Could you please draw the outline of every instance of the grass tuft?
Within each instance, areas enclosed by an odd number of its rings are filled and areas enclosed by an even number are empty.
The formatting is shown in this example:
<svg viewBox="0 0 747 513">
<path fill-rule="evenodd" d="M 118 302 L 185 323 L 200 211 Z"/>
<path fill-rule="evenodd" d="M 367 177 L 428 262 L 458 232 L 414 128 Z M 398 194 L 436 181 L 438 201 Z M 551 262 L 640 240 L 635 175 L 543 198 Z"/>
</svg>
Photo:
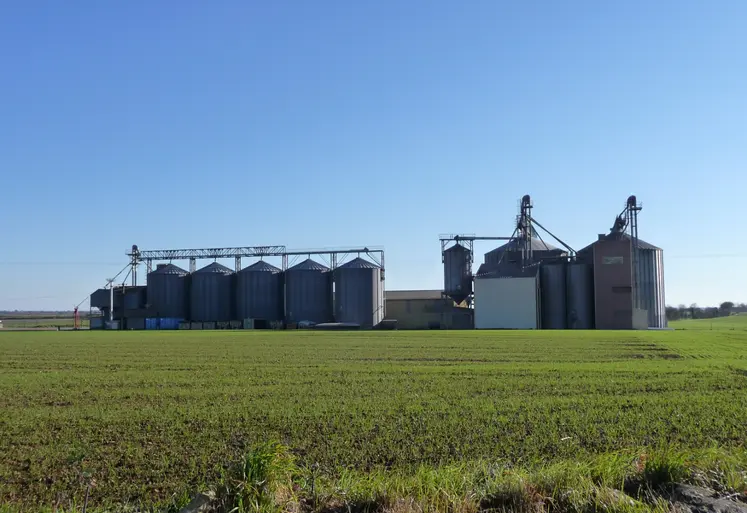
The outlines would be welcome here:
<svg viewBox="0 0 747 513">
<path fill-rule="evenodd" d="M 277 511 L 294 498 L 289 492 L 292 488 L 292 483 L 293 476 L 298 470 L 293 457 L 285 446 L 277 442 L 271 442 L 258 445 L 248 452 L 239 463 L 224 476 L 220 488 L 220 493 L 224 502 L 231 504 L 236 513 L 269 513 Z"/>
<path fill-rule="evenodd" d="M 690 474 L 686 458 L 683 454 L 679 454 L 664 450 L 666 451 L 650 454 L 643 455 L 643 467 L 642 478 L 651 488 L 659 488 L 667 484 L 683 482 L 687 480 Z"/>
</svg>

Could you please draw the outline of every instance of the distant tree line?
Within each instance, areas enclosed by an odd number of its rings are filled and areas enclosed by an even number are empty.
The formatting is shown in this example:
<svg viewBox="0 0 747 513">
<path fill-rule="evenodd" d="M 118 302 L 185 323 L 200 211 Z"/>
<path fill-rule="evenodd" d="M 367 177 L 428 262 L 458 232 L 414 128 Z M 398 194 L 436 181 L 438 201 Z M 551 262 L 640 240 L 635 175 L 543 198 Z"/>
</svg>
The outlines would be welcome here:
<svg viewBox="0 0 747 513">
<path fill-rule="evenodd" d="M 683 304 L 676 306 L 666 306 L 666 315 L 668 320 L 693 319 L 709 319 L 719 317 L 723 317 L 739 313 L 747 313 L 747 304 L 743 303 L 736 304 L 728 301 L 722 303 L 717 307 L 699 307 L 696 303 L 689 306 Z"/>
</svg>

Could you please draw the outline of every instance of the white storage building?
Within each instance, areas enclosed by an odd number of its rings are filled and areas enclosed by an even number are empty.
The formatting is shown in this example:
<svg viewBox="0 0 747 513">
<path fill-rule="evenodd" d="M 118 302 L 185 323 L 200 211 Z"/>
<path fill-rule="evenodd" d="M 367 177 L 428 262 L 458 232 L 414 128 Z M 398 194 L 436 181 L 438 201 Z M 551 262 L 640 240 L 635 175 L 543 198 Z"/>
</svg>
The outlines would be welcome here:
<svg viewBox="0 0 747 513">
<path fill-rule="evenodd" d="M 490 264 L 483 264 L 477 274 L 474 285 L 474 324 L 476 329 L 539 329 L 541 325 L 540 308 L 540 292 L 537 268 L 522 269 L 508 269 L 504 267 L 500 269 Z"/>
</svg>

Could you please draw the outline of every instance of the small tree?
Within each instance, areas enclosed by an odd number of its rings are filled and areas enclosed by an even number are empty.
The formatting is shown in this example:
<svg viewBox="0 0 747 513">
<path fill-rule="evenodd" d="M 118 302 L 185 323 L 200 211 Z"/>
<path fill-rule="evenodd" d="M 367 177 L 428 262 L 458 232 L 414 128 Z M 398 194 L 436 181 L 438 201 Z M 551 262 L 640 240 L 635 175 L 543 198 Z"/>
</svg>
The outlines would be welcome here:
<svg viewBox="0 0 747 513">
<path fill-rule="evenodd" d="M 689 307 L 692 319 L 696 319 L 701 318 L 699 306 L 695 303 L 693 303 Z"/>
<path fill-rule="evenodd" d="M 680 310 L 676 308 L 671 306 L 667 306 L 666 309 L 666 316 L 668 321 L 679 320 L 681 317 Z"/>
<path fill-rule="evenodd" d="M 727 316 L 731 314 L 732 310 L 734 307 L 734 303 L 729 301 L 725 302 L 723 302 L 719 307 L 720 314 L 723 316 Z"/>
</svg>

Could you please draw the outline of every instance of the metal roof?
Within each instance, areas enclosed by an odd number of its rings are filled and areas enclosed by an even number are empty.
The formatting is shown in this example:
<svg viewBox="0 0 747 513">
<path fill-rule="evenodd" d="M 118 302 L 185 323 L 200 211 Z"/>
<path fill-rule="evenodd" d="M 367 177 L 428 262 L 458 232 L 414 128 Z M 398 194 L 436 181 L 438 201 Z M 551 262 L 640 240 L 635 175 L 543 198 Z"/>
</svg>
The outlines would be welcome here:
<svg viewBox="0 0 747 513">
<path fill-rule="evenodd" d="M 531 247 L 532 251 L 557 251 L 561 252 L 566 251 L 545 242 L 538 238 L 531 238 Z M 489 253 L 505 251 L 521 251 L 523 248 L 523 241 L 517 238 L 514 238 L 505 244 L 490 251 Z"/>
<path fill-rule="evenodd" d="M 600 239 L 590 244 L 578 251 L 578 253 L 590 250 L 594 245 L 594 244 L 600 240 L 618 240 L 623 239 L 630 240 L 631 236 L 627 233 L 611 233 L 606 235 L 600 235 Z M 662 251 L 662 249 L 639 238 L 638 241 L 638 245 L 639 249 L 646 250 L 657 250 Z"/>
<path fill-rule="evenodd" d="M 168 264 L 161 266 L 156 266 L 158 267 L 149 274 L 168 274 L 179 275 L 183 276 L 189 274 L 187 271 L 173 264 Z"/>
<path fill-rule="evenodd" d="M 385 300 L 425 300 L 442 299 L 442 290 L 389 290 L 384 292 Z"/>
<path fill-rule="evenodd" d="M 519 265 L 513 264 L 500 264 L 500 265 L 484 263 L 479 268 L 475 278 L 477 279 L 500 278 L 531 278 L 536 277 L 539 268 L 538 266 L 534 266 L 523 268 Z"/>
<path fill-rule="evenodd" d="M 374 263 L 364 259 L 360 257 L 358 257 L 338 267 L 338 269 L 378 269 L 381 267 Z"/>
<path fill-rule="evenodd" d="M 311 271 L 329 271 L 329 268 L 309 258 L 288 269 L 290 271 L 302 270 Z"/>
<path fill-rule="evenodd" d="M 282 271 L 280 269 L 262 260 L 261 260 L 241 270 L 240 272 L 266 272 L 277 273 Z"/>
<path fill-rule="evenodd" d="M 660 250 L 662 249 L 658 247 L 639 238 L 638 239 L 638 245 L 639 249 L 650 250 Z M 622 237 L 625 238 L 630 239 L 630 235 L 626 234 L 622 234 Z"/>
<path fill-rule="evenodd" d="M 207 273 L 226 274 L 230 274 L 234 272 L 227 267 L 217 262 L 214 262 L 194 272 L 199 274 Z"/>
<path fill-rule="evenodd" d="M 454 245 L 445 250 L 447 252 L 458 252 L 456 251 L 463 252 L 467 252 L 470 250 L 469 249 L 462 245 L 458 243 Z"/>
</svg>

